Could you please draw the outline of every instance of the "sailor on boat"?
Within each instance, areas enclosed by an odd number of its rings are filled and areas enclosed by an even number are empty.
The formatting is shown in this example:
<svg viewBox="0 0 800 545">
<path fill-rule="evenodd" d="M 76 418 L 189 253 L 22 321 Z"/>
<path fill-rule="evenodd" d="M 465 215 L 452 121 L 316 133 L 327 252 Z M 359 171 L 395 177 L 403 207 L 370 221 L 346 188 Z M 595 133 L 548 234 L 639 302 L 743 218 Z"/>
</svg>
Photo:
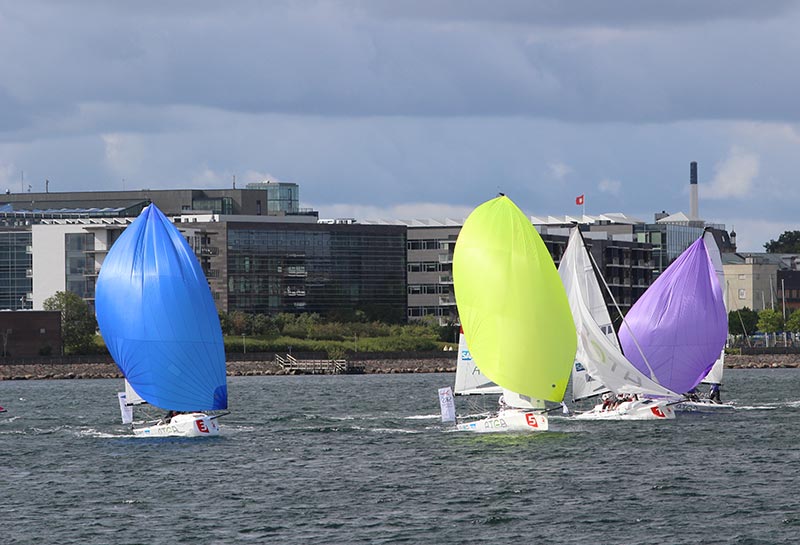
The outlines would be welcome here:
<svg viewBox="0 0 800 545">
<path fill-rule="evenodd" d="M 709 400 L 714 403 L 721 404 L 720 384 L 716 383 L 712 383 L 709 390 L 708 395 Z"/>
</svg>

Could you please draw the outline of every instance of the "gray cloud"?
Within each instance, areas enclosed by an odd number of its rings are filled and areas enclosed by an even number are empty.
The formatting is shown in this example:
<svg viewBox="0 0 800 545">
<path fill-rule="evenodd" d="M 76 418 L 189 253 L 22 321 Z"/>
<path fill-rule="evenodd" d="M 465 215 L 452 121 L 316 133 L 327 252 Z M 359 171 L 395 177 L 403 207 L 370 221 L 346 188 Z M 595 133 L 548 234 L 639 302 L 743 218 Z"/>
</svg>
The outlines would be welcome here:
<svg viewBox="0 0 800 545">
<path fill-rule="evenodd" d="M 795 221 L 790 196 L 797 169 L 798 75 L 792 70 L 799 50 L 797 2 L 689 1 L 549 2 L 406 1 L 178 2 L 123 3 L 31 1 L 0 4 L 0 179 L 14 187 L 21 170 L 36 189 L 48 177 L 54 190 L 121 188 L 123 177 L 128 187 L 227 187 L 235 174 L 240 181 L 263 172 L 301 184 L 303 200 L 321 209 L 402 212 L 468 208 L 504 190 L 530 214 L 574 213 L 574 197 L 585 192 L 588 212 L 622 211 L 648 219 L 654 211 L 687 209 L 688 161 L 700 161 L 702 183 L 715 188 L 712 170 L 738 148 L 758 158 L 758 173 L 741 177 L 740 192 L 762 189 L 761 199 L 705 199 L 700 212 L 718 221 L 729 215 L 758 226 L 760 216 Z M 614 180 L 617 193 L 597 189 L 600 180 Z M 570 169 L 553 169 L 554 160 Z"/>
<path fill-rule="evenodd" d="M 0 58 L 4 93 L 15 100 L 21 117 L 0 123 L 3 131 L 15 130 L 29 112 L 56 118 L 71 114 L 84 104 L 203 107 L 246 113 L 279 113 L 334 116 L 527 116 L 579 122 L 648 122 L 681 119 L 799 119 L 794 90 L 798 87 L 797 75 L 784 68 L 794 63 L 796 21 L 776 15 L 796 15 L 794 3 L 708 2 L 630 2 L 609 3 L 484 2 L 364 2 L 241 2 L 233 8 L 212 3 L 179 3 L 139 10 L 100 2 L 83 3 L 84 12 L 59 3 L 39 2 L 3 8 L 0 48 L 7 53 Z M 484 23 L 498 20 L 514 20 L 512 27 Z M 444 25 L 441 20 L 463 20 L 469 24 Z"/>
</svg>

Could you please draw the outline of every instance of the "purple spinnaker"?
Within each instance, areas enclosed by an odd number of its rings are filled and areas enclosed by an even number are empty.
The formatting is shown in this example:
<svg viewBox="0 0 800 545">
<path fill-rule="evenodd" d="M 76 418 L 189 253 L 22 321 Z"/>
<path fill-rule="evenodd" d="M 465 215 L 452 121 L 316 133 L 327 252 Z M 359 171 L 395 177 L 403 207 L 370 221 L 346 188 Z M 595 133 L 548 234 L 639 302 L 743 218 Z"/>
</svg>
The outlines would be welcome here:
<svg viewBox="0 0 800 545">
<path fill-rule="evenodd" d="M 725 345 L 728 327 L 722 291 L 702 236 L 679 256 L 657 279 L 628 312 L 619 335 L 624 354 L 645 376 L 652 376 L 636 343 L 637 342 L 660 384 L 675 392 L 684 393 L 695 387 L 710 370 Z"/>
</svg>

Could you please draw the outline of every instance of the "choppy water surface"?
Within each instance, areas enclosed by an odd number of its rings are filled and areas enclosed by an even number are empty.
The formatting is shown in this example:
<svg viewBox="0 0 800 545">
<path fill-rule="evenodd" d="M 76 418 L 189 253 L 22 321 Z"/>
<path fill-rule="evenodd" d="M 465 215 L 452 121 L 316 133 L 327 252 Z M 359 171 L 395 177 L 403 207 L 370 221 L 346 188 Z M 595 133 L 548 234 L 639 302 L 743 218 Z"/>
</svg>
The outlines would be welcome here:
<svg viewBox="0 0 800 545">
<path fill-rule="evenodd" d="M 0 499 L 3 503 L 0 544 L 18 544 L 417 543 L 479 543 L 650 544 L 655 543 L 800 544 L 800 454 L 798 447 L 800 407 L 800 371 L 794 370 L 727 370 L 723 397 L 736 400 L 738 409 L 724 416 L 681 415 L 673 422 L 579 422 L 557 417 L 551 419 L 552 432 L 526 435 L 479 435 L 446 433 L 438 421 L 437 387 L 452 384 L 452 374 L 301 377 L 233 377 L 229 382 L 232 414 L 222 419 L 222 437 L 211 439 L 133 439 L 120 424 L 116 396 L 120 381 L 107 380 L 0 382 L 0 403 L 10 411 L 0 415 Z"/>
</svg>

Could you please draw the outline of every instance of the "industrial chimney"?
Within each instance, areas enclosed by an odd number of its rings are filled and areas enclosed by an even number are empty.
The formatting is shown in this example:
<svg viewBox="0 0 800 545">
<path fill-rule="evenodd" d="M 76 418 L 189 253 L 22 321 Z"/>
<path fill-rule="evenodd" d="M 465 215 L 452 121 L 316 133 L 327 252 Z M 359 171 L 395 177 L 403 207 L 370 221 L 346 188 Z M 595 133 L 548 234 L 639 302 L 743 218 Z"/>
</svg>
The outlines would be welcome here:
<svg viewBox="0 0 800 545">
<path fill-rule="evenodd" d="M 698 203 L 698 191 L 697 162 L 693 161 L 690 164 L 690 220 L 699 220 Z"/>
</svg>

